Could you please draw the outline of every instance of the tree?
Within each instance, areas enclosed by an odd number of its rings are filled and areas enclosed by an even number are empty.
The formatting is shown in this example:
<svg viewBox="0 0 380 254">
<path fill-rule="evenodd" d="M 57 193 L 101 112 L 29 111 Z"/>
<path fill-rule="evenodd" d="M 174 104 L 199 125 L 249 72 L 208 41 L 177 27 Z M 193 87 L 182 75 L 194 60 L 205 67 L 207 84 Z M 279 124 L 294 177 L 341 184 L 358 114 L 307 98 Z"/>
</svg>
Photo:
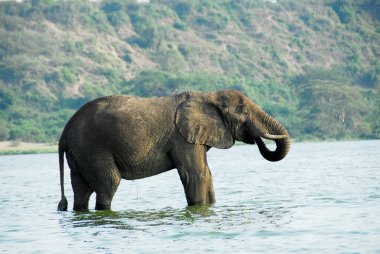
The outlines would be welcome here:
<svg viewBox="0 0 380 254">
<path fill-rule="evenodd" d="M 308 120 L 303 122 L 303 128 L 306 133 L 313 134 L 321 138 L 345 138 L 357 135 L 362 131 L 362 123 L 363 117 L 366 112 L 366 106 L 361 94 L 359 88 L 355 89 L 341 83 L 327 80 L 318 80 L 309 83 L 303 86 L 299 87 L 300 104 L 299 106 L 302 110 L 302 118 Z"/>
</svg>

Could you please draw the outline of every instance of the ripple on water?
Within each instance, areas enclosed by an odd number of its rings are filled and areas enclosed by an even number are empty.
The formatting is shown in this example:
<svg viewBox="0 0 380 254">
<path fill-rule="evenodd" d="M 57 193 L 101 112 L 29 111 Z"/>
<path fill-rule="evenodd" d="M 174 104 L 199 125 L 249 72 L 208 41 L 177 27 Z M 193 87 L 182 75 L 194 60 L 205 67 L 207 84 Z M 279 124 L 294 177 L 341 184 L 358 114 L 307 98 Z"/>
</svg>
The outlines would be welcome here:
<svg viewBox="0 0 380 254">
<path fill-rule="evenodd" d="M 216 252 L 315 253 L 380 253 L 380 228 L 378 216 L 380 209 L 380 157 L 380 141 L 359 142 L 345 142 L 294 144 L 288 157 L 279 163 L 270 163 L 261 158 L 255 146 L 236 146 L 228 150 L 211 149 L 208 157 L 213 174 L 217 203 L 213 206 L 186 207 L 185 195 L 176 170 L 161 175 L 137 181 L 122 181 L 113 203 L 114 211 L 62 212 L 54 211 L 60 198 L 57 154 L 22 156 L 0 156 L 0 211 L 0 252 L 60 253 L 66 251 L 84 253 L 192 253 L 212 251 Z M 73 200 L 69 177 L 66 169 L 65 188 L 70 204 Z M 95 203 L 92 196 L 90 207 Z"/>
</svg>

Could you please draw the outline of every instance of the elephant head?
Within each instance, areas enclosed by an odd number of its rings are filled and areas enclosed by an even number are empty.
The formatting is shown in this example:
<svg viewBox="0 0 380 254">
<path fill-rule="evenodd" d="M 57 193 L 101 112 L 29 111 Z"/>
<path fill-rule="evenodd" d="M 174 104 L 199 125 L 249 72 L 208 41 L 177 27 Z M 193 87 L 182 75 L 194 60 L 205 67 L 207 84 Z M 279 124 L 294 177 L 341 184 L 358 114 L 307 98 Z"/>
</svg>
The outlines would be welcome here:
<svg viewBox="0 0 380 254">
<path fill-rule="evenodd" d="M 179 107 L 176 114 L 176 125 L 182 137 L 189 143 L 206 145 L 211 147 L 222 148 L 230 148 L 236 140 L 251 144 L 257 143 L 260 152 L 264 158 L 270 161 L 278 161 L 284 158 L 288 153 L 290 146 L 290 138 L 285 128 L 263 110 L 244 95 L 237 91 L 220 91 L 212 93 L 193 94 L 184 102 Z M 277 148 L 273 151 L 269 150 L 261 138 L 263 138 L 275 141 Z"/>
</svg>

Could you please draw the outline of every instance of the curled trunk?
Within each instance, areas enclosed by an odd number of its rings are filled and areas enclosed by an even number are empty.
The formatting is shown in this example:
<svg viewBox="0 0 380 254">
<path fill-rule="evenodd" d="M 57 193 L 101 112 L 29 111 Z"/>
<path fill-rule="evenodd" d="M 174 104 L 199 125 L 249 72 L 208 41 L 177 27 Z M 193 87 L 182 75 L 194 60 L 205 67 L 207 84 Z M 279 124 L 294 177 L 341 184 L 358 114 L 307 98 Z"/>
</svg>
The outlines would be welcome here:
<svg viewBox="0 0 380 254">
<path fill-rule="evenodd" d="M 278 161 L 284 158 L 287 154 L 289 150 L 290 146 L 290 138 L 288 137 L 286 138 L 280 139 L 276 139 L 274 140 L 276 144 L 276 149 L 273 151 L 269 150 L 266 145 L 261 138 L 254 139 L 257 144 L 260 152 L 263 157 L 269 161 L 274 161 L 272 162 Z"/>
<path fill-rule="evenodd" d="M 260 137 L 254 138 L 254 139 L 258 146 L 260 152 L 262 156 L 266 159 L 270 161 L 278 161 L 282 159 L 286 156 L 289 151 L 291 140 L 285 128 L 281 125 L 274 119 L 268 115 L 262 110 L 262 115 L 261 119 L 262 127 L 258 129 L 260 129 Z M 276 145 L 276 149 L 273 151 L 269 150 L 266 145 L 262 139 L 263 138 L 275 141 Z"/>
</svg>

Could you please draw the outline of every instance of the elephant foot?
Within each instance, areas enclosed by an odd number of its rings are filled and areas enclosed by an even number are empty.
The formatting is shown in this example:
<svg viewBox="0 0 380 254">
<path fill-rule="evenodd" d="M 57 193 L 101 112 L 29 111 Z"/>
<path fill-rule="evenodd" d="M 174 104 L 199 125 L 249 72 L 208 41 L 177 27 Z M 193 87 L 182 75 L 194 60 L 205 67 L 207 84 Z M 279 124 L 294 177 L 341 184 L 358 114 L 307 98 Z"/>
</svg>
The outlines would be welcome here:
<svg viewBox="0 0 380 254">
<path fill-rule="evenodd" d="M 214 191 L 210 192 L 208 194 L 208 204 L 215 204 L 216 201 Z"/>
<path fill-rule="evenodd" d="M 203 197 L 205 198 L 187 198 L 187 202 L 189 206 L 206 205 L 211 205 L 215 203 L 216 202 L 215 197 L 214 191 L 210 191 Z"/>
<path fill-rule="evenodd" d="M 111 206 L 110 204 L 106 205 L 96 202 L 96 204 L 95 209 L 98 210 L 111 210 Z"/>
<path fill-rule="evenodd" d="M 88 211 L 88 204 L 74 204 L 73 209 L 75 211 Z"/>
<path fill-rule="evenodd" d="M 207 205 L 211 205 L 215 203 L 215 201 L 188 201 L 188 206 L 194 206 Z"/>
</svg>

